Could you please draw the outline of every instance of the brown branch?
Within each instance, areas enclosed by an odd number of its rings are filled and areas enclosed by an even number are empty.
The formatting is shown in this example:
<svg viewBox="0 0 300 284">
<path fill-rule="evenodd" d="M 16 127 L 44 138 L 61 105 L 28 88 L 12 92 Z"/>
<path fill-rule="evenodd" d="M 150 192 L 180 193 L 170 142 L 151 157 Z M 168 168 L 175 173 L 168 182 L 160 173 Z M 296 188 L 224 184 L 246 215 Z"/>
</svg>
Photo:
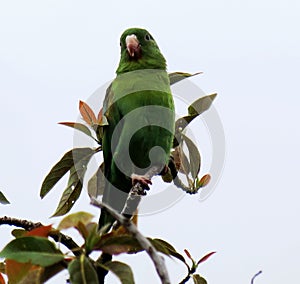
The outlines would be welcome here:
<svg viewBox="0 0 300 284">
<path fill-rule="evenodd" d="M 164 260 L 158 253 L 157 251 L 149 241 L 149 240 L 140 233 L 137 228 L 129 219 L 124 216 L 120 214 L 109 206 L 103 203 L 92 197 L 91 200 L 91 204 L 97 207 L 105 210 L 113 217 L 131 233 L 133 237 L 135 237 L 143 249 L 147 252 L 154 264 L 157 272 L 161 280 L 161 283 L 166 284 L 171 284 L 169 277 L 168 272 L 165 265 Z"/>
<path fill-rule="evenodd" d="M 256 277 L 262 273 L 262 271 L 260 271 L 254 275 L 251 280 L 251 284 L 254 284 L 254 281 Z"/>
<path fill-rule="evenodd" d="M 62 244 L 72 251 L 75 256 L 77 256 L 81 255 L 81 248 L 74 242 L 72 238 L 57 231 L 53 230 L 54 231 L 51 231 L 49 235 L 53 240 Z M 25 230 L 29 231 L 39 227 L 43 226 L 43 224 L 39 222 L 35 223 L 27 220 L 24 220 L 20 219 L 4 216 L 0 218 L 0 225 L 7 225 L 14 226 L 25 229 Z"/>
</svg>

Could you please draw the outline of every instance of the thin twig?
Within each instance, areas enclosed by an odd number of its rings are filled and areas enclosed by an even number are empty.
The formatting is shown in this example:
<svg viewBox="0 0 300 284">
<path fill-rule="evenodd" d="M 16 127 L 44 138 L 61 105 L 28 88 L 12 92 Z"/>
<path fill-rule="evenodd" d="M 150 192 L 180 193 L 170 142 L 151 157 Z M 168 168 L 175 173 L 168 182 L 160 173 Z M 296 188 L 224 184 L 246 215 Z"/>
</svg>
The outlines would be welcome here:
<svg viewBox="0 0 300 284">
<path fill-rule="evenodd" d="M 251 280 L 251 284 L 254 284 L 254 281 L 256 277 L 262 273 L 262 271 L 260 271 L 254 275 Z"/>
<path fill-rule="evenodd" d="M 81 255 L 81 248 L 74 242 L 72 238 L 59 232 L 60 231 L 51 230 L 53 231 L 50 231 L 49 235 L 53 240 L 62 244 L 72 251 L 75 256 L 77 256 Z M 27 220 L 19 219 L 11 217 L 4 216 L 0 218 L 0 225 L 7 225 L 14 226 L 25 229 L 25 230 L 29 231 L 39 227 L 43 226 L 43 224 L 39 222 L 35 223 Z"/>
<path fill-rule="evenodd" d="M 168 272 L 165 265 L 164 260 L 158 253 L 157 251 L 149 241 L 149 240 L 140 233 L 137 228 L 129 219 L 124 216 L 120 214 L 109 206 L 103 203 L 92 197 L 91 200 L 91 204 L 99 208 L 106 210 L 113 217 L 131 233 L 136 239 L 144 250 L 147 252 L 154 264 L 157 272 L 161 280 L 161 284 L 171 284 L 169 277 Z"/>
</svg>

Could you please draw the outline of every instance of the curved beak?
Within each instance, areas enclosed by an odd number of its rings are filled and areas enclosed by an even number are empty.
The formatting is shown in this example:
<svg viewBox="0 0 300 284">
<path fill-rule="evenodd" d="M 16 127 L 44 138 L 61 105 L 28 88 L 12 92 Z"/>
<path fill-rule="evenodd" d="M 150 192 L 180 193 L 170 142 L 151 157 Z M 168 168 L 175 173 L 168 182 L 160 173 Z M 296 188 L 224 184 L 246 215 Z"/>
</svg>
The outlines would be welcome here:
<svg viewBox="0 0 300 284">
<path fill-rule="evenodd" d="M 139 57 L 140 51 L 140 44 L 136 36 L 137 35 L 131 34 L 133 35 L 128 35 L 125 40 L 126 44 L 127 51 L 130 57 L 134 58 L 135 57 Z"/>
</svg>

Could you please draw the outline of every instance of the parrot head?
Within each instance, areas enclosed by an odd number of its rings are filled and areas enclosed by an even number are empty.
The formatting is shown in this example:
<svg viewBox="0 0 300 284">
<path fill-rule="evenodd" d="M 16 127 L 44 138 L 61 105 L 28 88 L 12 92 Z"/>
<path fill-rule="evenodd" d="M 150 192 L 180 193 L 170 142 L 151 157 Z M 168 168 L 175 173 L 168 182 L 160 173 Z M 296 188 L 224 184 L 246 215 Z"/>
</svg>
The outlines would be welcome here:
<svg viewBox="0 0 300 284">
<path fill-rule="evenodd" d="M 117 74 L 121 74 L 127 72 L 143 69 L 159 69 L 166 70 L 166 61 L 161 53 L 157 44 L 152 36 L 147 30 L 138 28 L 131 28 L 126 30 L 125 30 L 121 36 L 120 40 L 121 56 L 118 68 L 116 72 Z"/>
</svg>

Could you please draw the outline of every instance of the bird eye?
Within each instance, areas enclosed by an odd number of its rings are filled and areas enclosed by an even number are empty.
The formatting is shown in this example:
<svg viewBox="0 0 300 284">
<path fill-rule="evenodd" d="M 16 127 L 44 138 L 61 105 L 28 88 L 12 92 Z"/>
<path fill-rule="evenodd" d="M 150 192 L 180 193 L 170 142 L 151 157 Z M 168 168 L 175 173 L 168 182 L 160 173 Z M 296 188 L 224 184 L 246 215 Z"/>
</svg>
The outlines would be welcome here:
<svg viewBox="0 0 300 284">
<path fill-rule="evenodd" d="M 146 34 L 145 36 L 145 40 L 149 41 L 150 39 L 151 41 L 151 38 L 149 34 Z"/>
</svg>

